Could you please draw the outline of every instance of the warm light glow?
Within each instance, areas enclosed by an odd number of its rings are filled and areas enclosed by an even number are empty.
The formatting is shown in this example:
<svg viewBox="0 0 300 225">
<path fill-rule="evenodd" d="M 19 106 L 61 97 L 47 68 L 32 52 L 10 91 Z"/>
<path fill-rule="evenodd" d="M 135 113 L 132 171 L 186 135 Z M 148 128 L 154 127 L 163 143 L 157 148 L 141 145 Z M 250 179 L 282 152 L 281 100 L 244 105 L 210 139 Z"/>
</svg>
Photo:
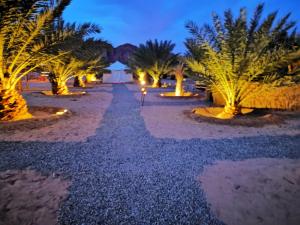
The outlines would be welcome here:
<svg viewBox="0 0 300 225">
<path fill-rule="evenodd" d="M 160 96 L 164 96 L 163 92 L 162 94 L 161 92 Z"/>
<path fill-rule="evenodd" d="M 56 115 L 63 115 L 69 111 L 66 109 L 62 110 L 64 111 L 60 111 L 56 112 Z"/>
<path fill-rule="evenodd" d="M 140 68 L 137 73 L 139 78 L 139 81 L 142 86 L 146 85 L 145 76 L 146 78 L 146 73 L 141 71 Z"/>
<path fill-rule="evenodd" d="M 182 94 L 182 87 L 178 85 L 176 85 L 175 94 L 175 96 L 181 96 Z"/>
<path fill-rule="evenodd" d="M 147 91 L 144 91 L 143 94 L 146 95 L 147 93 Z"/>
</svg>

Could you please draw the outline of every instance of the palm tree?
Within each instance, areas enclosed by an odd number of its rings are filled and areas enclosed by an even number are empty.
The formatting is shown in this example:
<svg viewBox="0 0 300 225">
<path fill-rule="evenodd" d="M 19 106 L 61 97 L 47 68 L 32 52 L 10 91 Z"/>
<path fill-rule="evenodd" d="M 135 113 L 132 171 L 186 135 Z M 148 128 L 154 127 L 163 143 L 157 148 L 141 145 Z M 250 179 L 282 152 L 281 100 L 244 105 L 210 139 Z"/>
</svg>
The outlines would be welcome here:
<svg viewBox="0 0 300 225">
<path fill-rule="evenodd" d="M 85 61 L 83 62 L 85 62 L 84 66 L 80 68 L 80 69 L 76 74 L 74 82 L 74 85 L 76 81 L 78 78 L 78 82 L 82 82 L 81 85 L 76 86 L 79 87 L 85 87 L 85 85 L 83 81 L 83 78 L 86 77 L 87 84 L 88 83 L 98 80 L 96 75 L 102 71 L 109 65 L 103 57 L 98 57 L 100 58 L 92 59 L 84 59 Z"/>
<path fill-rule="evenodd" d="M 66 95 L 70 93 L 66 84 L 68 80 L 74 77 L 76 72 L 84 65 L 84 62 L 80 61 L 75 58 L 68 56 L 65 60 L 59 61 L 54 62 L 47 64 L 48 71 L 50 71 L 48 76 L 50 83 L 51 81 L 52 89 L 52 93 L 56 95 Z"/>
<path fill-rule="evenodd" d="M 129 73 L 133 73 L 136 77 L 137 75 L 138 81 L 141 83 L 139 84 L 145 85 L 146 83 L 147 78 L 147 74 L 146 72 L 142 70 L 143 69 L 137 66 L 137 62 L 135 62 L 133 57 L 129 59 L 128 65 L 129 69 L 128 71 Z"/>
<path fill-rule="evenodd" d="M 82 78 L 86 77 L 87 84 L 88 83 L 89 83 L 97 80 L 96 75 L 102 71 L 103 71 L 103 69 L 109 65 L 104 58 L 106 55 L 107 51 L 109 51 L 112 49 L 112 45 L 106 41 L 100 39 L 88 38 L 87 40 L 83 40 L 82 44 L 80 46 L 75 52 L 76 56 L 81 59 L 87 61 L 88 61 L 84 69 L 74 77 L 74 86 L 80 87 L 84 87 L 85 85 Z"/>
<path fill-rule="evenodd" d="M 156 41 L 147 41 L 146 44 L 141 44 L 138 49 L 134 53 L 132 59 L 136 68 L 138 68 L 151 76 L 153 80 L 153 84 L 152 86 L 156 88 L 160 86 L 160 80 L 162 75 L 170 73 L 174 64 L 176 61 L 177 55 L 173 54 L 172 52 L 176 44 L 172 44 L 171 41 L 160 41 L 154 40 Z"/>
<path fill-rule="evenodd" d="M 97 25 L 89 23 L 85 23 L 77 26 L 75 23 L 66 23 L 61 19 L 60 19 L 54 23 L 51 29 L 47 35 L 51 37 L 54 36 L 58 38 L 65 35 L 66 32 L 69 36 L 57 49 L 53 50 L 53 54 L 58 54 L 61 52 L 65 52 L 66 54 L 64 58 L 57 62 L 44 63 L 44 68 L 48 70 L 49 74 L 48 78 L 52 86 L 52 90 L 53 94 L 58 95 L 65 95 L 69 93 L 67 86 L 67 81 L 72 78 L 77 77 L 77 80 L 80 82 L 82 78 L 85 74 L 85 70 L 86 70 L 90 67 L 98 66 L 99 60 L 94 57 L 99 57 L 99 55 L 95 54 L 91 48 L 91 46 L 88 48 L 90 41 L 84 39 L 91 34 L 100 33 L 100 29 Z"/>
<path fill-rule="evenodd" d="M 175 75 L 176 81 L 175 96 L 183 96 L 184 92 L 183 84 L 184 76 L 186 70 L 186 66 L 183 62 L 179 62 L 173 69 L 172 73 Z"/>
<path fill-rule="evenodd" d="M 289 22 L 290 13 L 278 20 L 278 24 L 275 24 L 277 12 L 269 14 L 262 22 L 261 19 L 264 5 L 259 3 L 249 24 L 247 21 L 246 9 L 242 8 L 238 17 L 235 19 L 230 9 L 224 13 L 224 23 L 218 15 L 213 15 L 213 26 L 205 25 L 200 29 L 194 22 L 188 22 L 187 27 L 192 35 L 192 39 L 197 48 L 186 61 L 188 65 L 193 71 L 198 73 L 200 77 L 204 77 L 210 81 L 211 88 L 221 94 L 226 103 L 223 112 L 216 117 L 222 118 L 231 118 L 240 113 L 242 103 L 249 98 L 256 94 L 259 94 L 261 87 L 254 90 L 250 87 L 253 82 L 266 82 L 274 84 L 278 78 L 276 74 L 279 68 L 291 61 L 296 56 L 289 54 L 295 50 L 287 47 L 287 42 L 283 41 L 296 34 L 288 32 L 294 27 L 295 22 Z M 198 58 L 194 56 L 195 52 L 200 53 Z"/>
<path fill-rule="evenodd" d="M 1 0 L 0 5 L 0 120 L 6 121 L 27 118 L 31 116 L 28 112 L 27 104 L 23 97 L 16 90 L 17 83 L 25 76 L 43 63 L 47 63 L 60 57 L 61 53 L 54 56 L 46 53 L 46 50 L 58 43 L 55 42 L 46 42 L 42 38 L 48 25 L 58 16 L 60 16 L 65 7 L 70 3 L 70 0 L 57 0 L 55 5 L 51 0 L 39 0 L 19 1 Z"/>
</svg>

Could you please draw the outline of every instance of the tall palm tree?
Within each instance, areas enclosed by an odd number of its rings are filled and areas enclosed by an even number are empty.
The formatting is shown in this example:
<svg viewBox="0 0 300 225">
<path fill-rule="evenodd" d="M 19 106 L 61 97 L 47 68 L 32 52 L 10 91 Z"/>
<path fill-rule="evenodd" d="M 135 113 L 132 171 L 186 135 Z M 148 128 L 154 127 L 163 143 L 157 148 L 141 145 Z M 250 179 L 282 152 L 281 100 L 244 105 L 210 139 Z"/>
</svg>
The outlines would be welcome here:
<svg viewBox="0 0 300 225">
<path fill-rule="evenodd" d="M 24 1 L 18 0 L 14 1 L 6 0 L 1 0 L 0 5 L 0 120 L 6 121 L 30 117 L 26 102 L 20 94 L 16 90 L 17 83 L 25 76 L 43 63 L 47 63 L 60 57 L 62 54 L 52 55 L 47 54 L 46 50 L 52 47 L 58 42 L 45 42 L 42 38 L 48 25 L 56 18 L 60 16 L 65 7 L 70 3 L 70 0 L 58 0 L 54 3 L 49 0 L 32 0 Z"/>
<path fill-rule="evenodd" d="M 196 51 L 192 52 L 187 60 L 188 66 L 195 72 L 209 80 L 212 88 L 218 91 L 225 100 L 226 104 L 222 113 L 217 116 L 220 118 L 231 118 L 240 113 L 241 105 L 244 101 L 256 94 L 259 94 L 260 88 L 253 90 L 253 85 L 250 89 L 252 82 L 267 82 L 274 84 L 277 79 L 276 73 L 279 67 L 285 65 L 294 58 L 297 54 L 290 55 L 294 50 L 288 47 L 288 42 L 282 41 L 292 38 L 291 36 L 296 34 L 288 32 L 295 26 L 295 22 L 289 22 L 290 13 L 282 18 L 275 24 L 277 12 L 271 13 L 262 21 L 261 20 L 264 5 L 259 3 L 250 22 L 248 24 L 246 9 L 242 8 L 238 17 L 234 18 L 232 12 L 229 10 L 224 13 L 224 21 L 217 15 L 213 15 L 213 26 L 205 25 L 201 28 L 191 21 L 186 25 L 192 35 L 192 39 L 197 48 Z M 193 55 L 200 52 L 198 58 Z"/>
<path fill-rule="evenodd" d="M 146 44 L 141 44 L 137 50 L 133 54 L 132 60 L 136 68 L 138 68 L 145 72 L 151 76 L 153 80 L 153 87 L 160 87 L 160 80 L 162 75 L 167 74 L 171 72 L 173 66 L 176 62 L 177 55 L 172 53 L 175 46 L 171 41 L 160 41 L 154 40 L 156 41 L 147 41 Z"/>
</svg>

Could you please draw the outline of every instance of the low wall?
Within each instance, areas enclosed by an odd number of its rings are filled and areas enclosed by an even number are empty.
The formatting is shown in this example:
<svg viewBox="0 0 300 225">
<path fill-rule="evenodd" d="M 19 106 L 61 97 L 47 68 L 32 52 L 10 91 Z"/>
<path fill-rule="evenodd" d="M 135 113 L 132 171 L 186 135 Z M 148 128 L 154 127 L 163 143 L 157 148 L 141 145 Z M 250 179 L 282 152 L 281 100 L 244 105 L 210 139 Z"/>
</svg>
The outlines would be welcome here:
<svg viewBox="0 0 300 225">
<path fill-rule="evenodd" d="M 259 92 L 259 94 L 249 98 L 242 103 L 242 107 L 253 108 L 263 108 L 280 109 L 284 109 L 291 110 L 300 109 L 300 85 L 292 85 L 294 86 L 277 87 L 263 86 L 263 90 Z M 213 100 L 214 104 L 219 105 L 224 105 L 225 102 L 222 96 L 217 92 L 213 92 Z M 259 87 L 257 83 L 250 86 L 254 91 Z"/>
</svg>

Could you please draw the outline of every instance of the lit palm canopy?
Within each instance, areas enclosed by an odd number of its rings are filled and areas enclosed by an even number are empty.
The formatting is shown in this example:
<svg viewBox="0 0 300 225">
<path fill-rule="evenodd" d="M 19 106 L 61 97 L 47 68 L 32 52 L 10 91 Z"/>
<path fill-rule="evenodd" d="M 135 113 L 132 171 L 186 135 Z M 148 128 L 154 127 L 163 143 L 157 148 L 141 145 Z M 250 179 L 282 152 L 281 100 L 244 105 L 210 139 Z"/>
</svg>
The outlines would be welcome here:
<svg viewBox="0 0 300 225">
<path fill-rule="evenodd" d="M 153 87 L 159 87 L 160 80 L 162 75 L 170 73 L 172 70 L 172 68 L 176 62 L 177 55 L 173 54 L 172 52 L 175 46 L 169 41 L 160 41 L 154 40 L 156 41 L 147 41 L 146 44 L 141 44 L 138 48 L 133 55 L 132 61 L 136 68 L 138 68 L 145 72 L 151 76 L 153 80 Z"/>
<path fill-rule="evenodd" d="M 41 65 L 41 63 L 46 63 L 58 58 L 60 54 L 54 56 L 47 54 L 47 50 L 57 43 L 45 41 L 42 37 L 45 35 L 45 30 L 52 20 L 61 14 L 64 9 L 70 2 L 70 0 L 55 1 L 45 0 L 33 0 L 23 1 L 19 0 L 13 1 L 5 0 L 1 0 L 0 5 L 0 120 L 12 120 L 30 117 L 25 101 L 22 97 L 16 90 L 17 83 L 26 75 Z"/>
<path fill-rule="evenodd" d="M 72 78 L 76 77 L 80 86 L 83 86 L 82 78 L 86 75 L 95 72 L 95 69 L 99 69 L 105 67 L 105 63 L 101 57 L 103 47 L 110 44 L 100 40 L 89 39 L 85 40 L 90 34 L 100 33 L 100 29 L 97 25 L 89 23 L 85 23 L 81 25 L 66 23 L 61 19 L 52 25 L 52 32 L 49 32 L 50 37 L 54 36 L 58 38 L 58 39 L 66 33 L 70 34 L 67 39 L 51 53 L 58 55 L 62 52 L 65 52 L 64 57 L 58 60 L 43 64 L 44 69 L 49 72 L 49 81 L 51 82 L 53 94 L 60 95 L 65 95 L 70 93 L 67 87 L 67 81 Z"/>
<path fill-rule="evenodd" d="M 252 82 L 260 81 L 273 83 L 278 79 L 277 72 L 279 67 L 286 64 L 296 56 L 289 54 L 295 50 L 293 44 L 296 36 L 296 32 L 289 32 L 295 26 L 295 22 L 288 22 L 289 14 L 278 20 L 277 25 L 275 22 L 277 13 L 275 12 L 268 15 L 265 20 L 261 20 L 263 9 L 263 4 L 257 6 L 249 25 L 247 21 L 247 14 L 246 9 L 242 8 L 238 17 L 234 18 L 230 9 L 224 13 L 224 23 L 218 15 L 213 15 L 213 26 L 206 25 L 200 28 L 192 22 L 187 23 L 187 27 L 193 37 L 186 41 L 189 52 L 187 62 L 188 66 L 201 77 L 209 80 L 212 88 L 219 92 L 225 100 L 226 104 L 223 112 L 217 117 L 222 118 L 231 118 L 240 112 L 241 103 L 255 94 L 259 94 L 259 89 L 255 90 L 249 88 Z"/>
</svg>

